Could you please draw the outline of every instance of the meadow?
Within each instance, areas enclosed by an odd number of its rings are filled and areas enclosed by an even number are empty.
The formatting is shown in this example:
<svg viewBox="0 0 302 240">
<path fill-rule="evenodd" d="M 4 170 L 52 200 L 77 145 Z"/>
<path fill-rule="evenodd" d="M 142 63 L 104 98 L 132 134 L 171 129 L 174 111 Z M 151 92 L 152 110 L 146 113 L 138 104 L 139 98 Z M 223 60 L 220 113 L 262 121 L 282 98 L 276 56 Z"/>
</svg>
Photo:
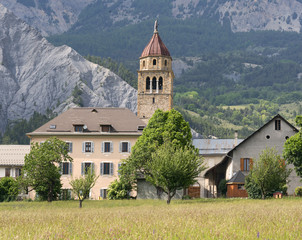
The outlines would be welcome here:
<svg viewBox="0 0 302 240">
<path fill-rule="evenodd" d="M 82 209 L 78 209 L 78 201 L 59 201 L 50 203 L 44 202 L 20 202 L 0 203 L 0 239 L 302 239 L 302 198 L 285 198 L 283 199 L 253 200 L 247 199 L 221 199 L 173 200 L 169 206 L 164 201 L 154 200 L 92 201 L 84 200 Z"/>
</svg>

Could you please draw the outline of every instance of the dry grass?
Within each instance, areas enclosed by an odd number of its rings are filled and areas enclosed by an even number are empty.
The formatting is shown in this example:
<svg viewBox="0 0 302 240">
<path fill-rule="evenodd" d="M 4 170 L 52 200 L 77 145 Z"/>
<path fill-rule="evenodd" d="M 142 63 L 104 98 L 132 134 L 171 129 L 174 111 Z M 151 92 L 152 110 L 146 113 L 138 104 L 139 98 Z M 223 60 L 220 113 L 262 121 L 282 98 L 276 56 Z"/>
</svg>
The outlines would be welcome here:
<svg viewBox="0 0 302 240">
<path fill-rule="evenodd" d="M 258 239 L 284 239 L 302 239 L 302 199 L 286 198 L 288 199 L 252 200 L 243 199 L 239 200 L 204 200 L 182 201 L 172 201 L 171 205 L 167 206 L 164 201 L 139 200 L 133 201 L 84 201 L 82 210 L 78 208 L 78 202 L 74 201 L 49 203 L 43 202 L 17 202 L 0 204 L 0 239 Z"/>
</svg>

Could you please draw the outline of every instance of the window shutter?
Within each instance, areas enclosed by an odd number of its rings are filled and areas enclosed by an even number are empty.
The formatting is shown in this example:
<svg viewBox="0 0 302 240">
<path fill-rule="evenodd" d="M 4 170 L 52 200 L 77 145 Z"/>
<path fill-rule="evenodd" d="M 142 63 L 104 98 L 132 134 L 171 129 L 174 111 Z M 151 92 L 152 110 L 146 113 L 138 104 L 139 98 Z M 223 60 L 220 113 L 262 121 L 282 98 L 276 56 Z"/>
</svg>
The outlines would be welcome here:
<svg viewBox="0 0 302 240">
<path fill-rule="evenodd" d="M 91 142 L 91 152 L 94 152 L 94 142 Z"/>
<path fill-rule="evenodd" d="M 82 151 L 84 154 L 85 150 L 85 142 L 83 142 L 82 145 Z"/>
<path fill-rule="evenodd" d="M 71 154 L 73 150 L 73 144 L 74 143 L 70 142 L 70 150 Z"/>
<path fill-rule="evenodd" d="M 103 189 L 100 189 L 100 197 L 103 198 Z"/>
<path fill-rule="evenodd" d="M 81 163 L 81 175 L 84 175 L 84 163 Z"/>
<path fill-rule="evenodd" d="M 72 175 L 72 163 L 70 161 L 69 166 L 69 174 Z"/>
<path fill-rule="evenodd" d="M 91 170 L 92 172 L 90 173 L 94 173 L 94 163 L 91 163 Z"/>
<path fill-rule="evenodd" d="M 253 166 L 253 160 L 254 159 L 250 158 L 249 165 L 249 169 L 252 170 Z"/>
<path fill-rule="evenodd" d="M 113 163 L 110 163 L 110 175 L 113 175 Z"/>
<path fill-rule="evenodd" d="M 100 165 L 100 174 L 102 177 L 103 173 L 103 162 L 101 162 Z"/>
<path fill-rule="evenodd" d="M 118 163 L 118 175 L 120 175 L 120 172 L 119 172 L 121 165 L 121 163 Z"/>
<path fill-rule="evenodd" d="M 110 152 L 113 152 L 113 142 L 110 142 Z"/>
<path fill-rule="evenodd" d="M 240 161 L 240 170 L 243 171 L 244 171 L 244 158 L 241 158 Z"/>
<path fill-rule="evenodd" d="M 122 150 L 122 142 L 120 142 L 119 145 L 119 151 L 121 154 Z"/>
<path fill-rule="evenodd" d="M 104 142 L 102 142 L 101 148 L 101 152 L 104 153 Z"/>
<path fill-rule="evenodd" d="M 128 145 L 128 151 L 130 154 L 131 150 L 131 144 L 129 140 Z"/>
</svg>

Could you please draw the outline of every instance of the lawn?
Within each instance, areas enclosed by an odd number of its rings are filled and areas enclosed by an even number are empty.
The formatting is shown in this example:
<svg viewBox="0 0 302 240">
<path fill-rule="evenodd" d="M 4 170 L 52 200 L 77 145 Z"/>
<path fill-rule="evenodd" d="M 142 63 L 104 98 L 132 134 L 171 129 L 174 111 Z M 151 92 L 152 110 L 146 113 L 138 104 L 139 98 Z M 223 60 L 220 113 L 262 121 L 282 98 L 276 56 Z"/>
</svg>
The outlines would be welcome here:
<svg viewBox="0 0 302 240">
<path fill-rule="evenodd" d="M 172 201 L 169 207 L 164 201 L 152 200 L 98 201 L 83 201 L 83 208 L 79 210 L 77 201 L 43 202 L 22 202 L 0 203 L 0 239 L 259 239 L 302 239 L 302 198 L 287 198 L 283 199 L 256 200 L 242 199 L 220 199 Z"/>
</svg>

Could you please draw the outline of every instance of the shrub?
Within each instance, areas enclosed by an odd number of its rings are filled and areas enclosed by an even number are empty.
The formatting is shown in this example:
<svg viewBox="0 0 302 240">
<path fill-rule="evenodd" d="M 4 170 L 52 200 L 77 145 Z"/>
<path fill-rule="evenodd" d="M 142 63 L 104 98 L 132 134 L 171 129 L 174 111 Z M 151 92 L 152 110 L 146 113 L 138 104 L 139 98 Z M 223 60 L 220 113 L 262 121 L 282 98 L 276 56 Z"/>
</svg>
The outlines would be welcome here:
<svg viewBox="0 0 302 240">
<path fill-rule="evenodd" d="M 302 187 L 300 186 L 301 187 L 297 187 L 295 190 L 295 195 L 298 196 L 302 197 Z"/>
<path fill-rule="evenodd" d="M 227 181 L 226 179 L 222 179 L 219 183 L 218 188 L 219 193 L 224 197 L 226 196 L 227 190 Z"/>
<path fill-rule="evenodd" d="M 19 186 L 17 181 L 14 178 L 10 177 L 5 177 L 0 180 L 0 202 L 7 201 L 15 201 L 19 191 Z"/>
<path fill-rule="evenodd" d="M 112 200 L 125 199 L 129 198 L 129 194 L 128 194 L 131 190 L 131 185 L 120 180 L 114 180 L 110 185 L 107 191 L 108 195 L 108 199 Z"/>
</svg>

